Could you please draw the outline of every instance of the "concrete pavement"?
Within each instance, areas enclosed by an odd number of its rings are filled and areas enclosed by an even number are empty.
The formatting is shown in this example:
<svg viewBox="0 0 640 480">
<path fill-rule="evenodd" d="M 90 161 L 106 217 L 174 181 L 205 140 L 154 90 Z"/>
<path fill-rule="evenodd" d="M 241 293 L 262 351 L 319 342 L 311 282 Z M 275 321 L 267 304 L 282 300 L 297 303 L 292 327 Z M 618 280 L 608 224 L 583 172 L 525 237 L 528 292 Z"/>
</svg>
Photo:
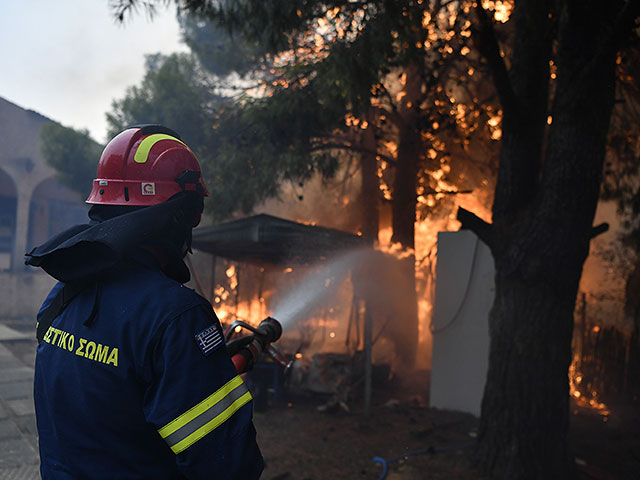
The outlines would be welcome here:
<svg viewBox="0 0 640 480">
<path fill-rule="evenodd" d="M 35 341 L 34 324 L 32 320 L 0 320 L 0 480 L 25 480 L 40 479 L 33 395 L 33 382 L 35 350 Z"/>
</svg>

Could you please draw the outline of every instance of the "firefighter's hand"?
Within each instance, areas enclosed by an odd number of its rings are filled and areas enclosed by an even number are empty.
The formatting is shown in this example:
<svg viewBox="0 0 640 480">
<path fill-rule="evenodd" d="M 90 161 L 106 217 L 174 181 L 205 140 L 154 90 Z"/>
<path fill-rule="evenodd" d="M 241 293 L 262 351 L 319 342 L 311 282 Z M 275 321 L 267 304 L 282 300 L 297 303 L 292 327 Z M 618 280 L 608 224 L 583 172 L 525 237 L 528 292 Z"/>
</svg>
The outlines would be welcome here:
<svg viewBox="0 0 640 480">
<path fill-rule="evenodd" d="M 246 346 L 252 342 L 254 337 L 253 335 L 250 335 L 242 337 L 229 341 L 226 345 L 227 352 L 231 357 L 236 354 Z"/>
</svg>

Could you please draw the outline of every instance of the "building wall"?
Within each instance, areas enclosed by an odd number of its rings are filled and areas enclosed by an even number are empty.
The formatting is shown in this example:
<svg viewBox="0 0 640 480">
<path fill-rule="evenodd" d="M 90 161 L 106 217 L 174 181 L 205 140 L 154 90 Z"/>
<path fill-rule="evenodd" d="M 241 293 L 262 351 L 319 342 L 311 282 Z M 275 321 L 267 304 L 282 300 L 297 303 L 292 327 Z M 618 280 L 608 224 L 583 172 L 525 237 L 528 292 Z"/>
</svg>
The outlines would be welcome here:
<svg viewBox="0 0 640 480">
<path fill-rule="evenodd" d="M 33 317 L 54 281 L 41 271 L 24 265 L 25 253 L 54 234 L 72 225 L 86 220 L 86 209 L 78 194 L 60 185 L 55 179 L 55 171 L 45 163 L 41 152 L 40 129 L 51 120 L 35 112 L 23 109 L 0 97 L 0 318 L 12 318 Z"/>
<path fill-rule="evenodd" d="M 0 272 L 0 319 L 13 319 L 22 320 L 35 324 L 36 315 L 42 303 L 51 289 L 55 285 L 56 280 L 42 272 L 38 270 L 15 273 L 11 272 Z"/>
<path fill-rule="evenodd" d="M 11 261 L 15 234 L 16 218 L 17 192 L 13 179 L 0 168 L 0 271 L 11 269 Z"/>
<path fill-rule="evenodd" d="M 488 318 L 494 297 L 494 265 L 492 256 L 487 246 L 468 230 L 454 232 L 442 232 L 438 234 L 438 248 L 436 272 L 436 286 L 433 319 L 433 346 L 430 397 L 430 406 L 438 408 L 463 411 L 479 416 L 488 365 L 489 343 Z"/>
</svg>

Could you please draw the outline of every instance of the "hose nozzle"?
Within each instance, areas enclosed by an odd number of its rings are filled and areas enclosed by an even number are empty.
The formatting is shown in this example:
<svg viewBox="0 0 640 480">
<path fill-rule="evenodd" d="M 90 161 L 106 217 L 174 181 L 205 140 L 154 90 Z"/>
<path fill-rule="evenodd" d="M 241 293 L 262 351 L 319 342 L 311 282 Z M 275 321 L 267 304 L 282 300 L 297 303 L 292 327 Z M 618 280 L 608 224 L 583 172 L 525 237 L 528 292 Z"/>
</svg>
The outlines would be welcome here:
<svg viewBox="0 0 640 480">
<path fill-rule="evenodd" d="M 232 327 L 236 324 L 243 326 L 253 332 L 253 335 L 246 337 L 247 341 L 240 339 L 241 343 L 240 349 L 235 351 L 231 358 L 238 372 L 241 373 L 248 371 L 259 359 L 264 352 L 267 351 L 270 344 L 277 341 L 282 336 L 282 326 L 277 320 L 271 317 L 268 317 L 261 322 L 257 328 L 249 325 L 243 322 L 235 322 L 230 326 Z M 234 330 L 229 329 L 230 333 Z"/>
<path fill-rule="evenodd" d="M 281 337 L 282 333 L 282 327 L 279 321 L 271 317 L 268 317 L 262 321 L 257 328 L 255 333 L 259 334 L 262 338 L 267 344 L 275 342 Z"/>
</svg>

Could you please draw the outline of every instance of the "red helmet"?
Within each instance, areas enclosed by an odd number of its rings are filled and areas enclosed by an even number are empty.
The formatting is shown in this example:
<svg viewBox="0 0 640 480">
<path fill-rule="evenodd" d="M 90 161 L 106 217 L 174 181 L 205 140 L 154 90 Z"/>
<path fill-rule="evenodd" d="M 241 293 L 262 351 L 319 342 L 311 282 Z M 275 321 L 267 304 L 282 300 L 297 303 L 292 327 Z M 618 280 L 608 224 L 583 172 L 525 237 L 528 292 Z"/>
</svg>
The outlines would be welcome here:
<svg viewBox="0 0 640 480">
<path fill-rule="evenodd" d="M 132 126 L 114 137 L 105 148 L 100 158 L 97 170 L 97 177 L 93 182 L 93 188 L 86 202 L 90 204 L 148 206 L 164 202 L 176 194 L 185 191 L 195 191 L 205 196 L 209 195 L 202 178 L 199 162 L 188 146 L 182 141 L 177 133 L 165 127 L 157 125 Z"/>
</svg>

